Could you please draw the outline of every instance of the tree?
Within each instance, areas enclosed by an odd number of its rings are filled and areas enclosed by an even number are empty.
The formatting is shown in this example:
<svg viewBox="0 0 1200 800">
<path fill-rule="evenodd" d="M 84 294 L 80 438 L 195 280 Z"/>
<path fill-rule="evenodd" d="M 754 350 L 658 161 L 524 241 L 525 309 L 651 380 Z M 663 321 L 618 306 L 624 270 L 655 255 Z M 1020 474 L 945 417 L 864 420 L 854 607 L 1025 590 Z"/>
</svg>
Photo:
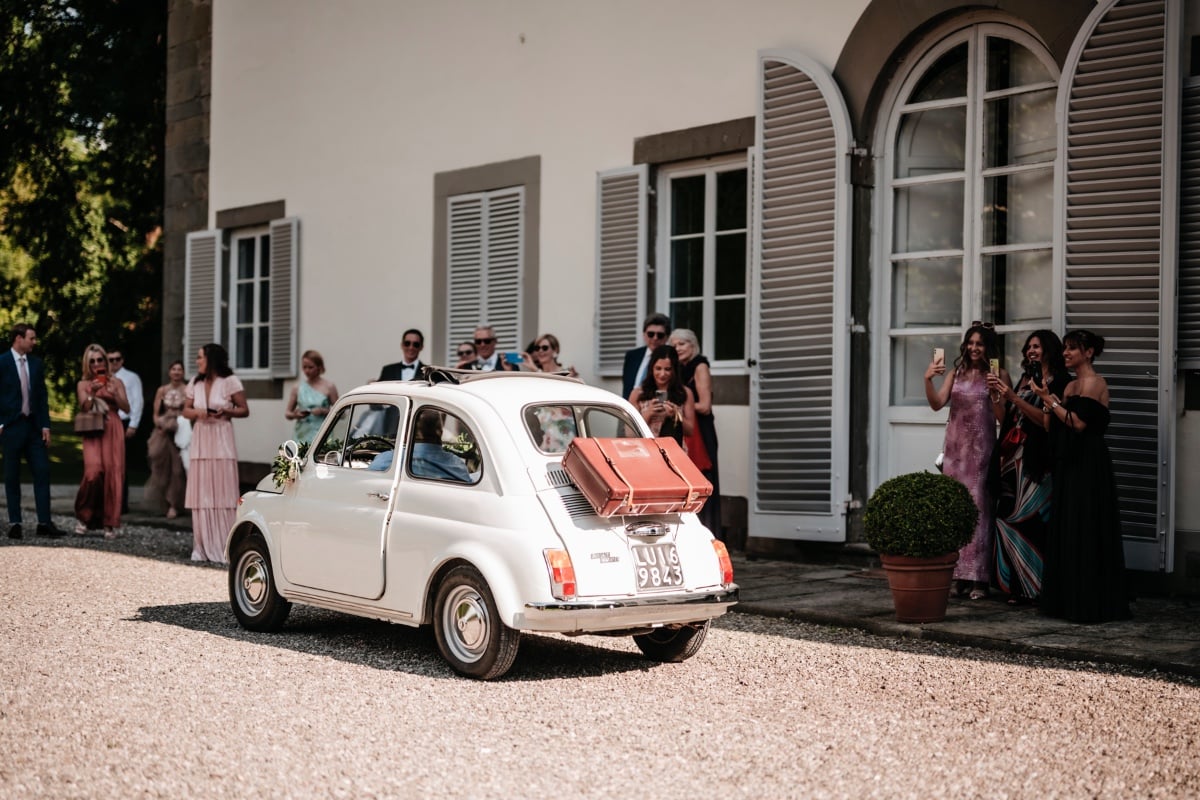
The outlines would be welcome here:
<svg viewBox="0 0 1200 800">
<path fill-rule="evenodd" d="M 4 331 L 24 320 L 36 326 L 58 408 L 70 404 L 84 346 L 91 342 L 123 349 L 128 364 L 141 370 L 152 386 L 158 376 L 144 374 L 159 364 L 162 268 L 161 234 L 163 191 L 162 157 L 165 127 L 166 3 L 137 0 L 0 0 L 0 36 L 4 36 L 0 73 L 0 292 L 0 326 Z"/>
</svg>

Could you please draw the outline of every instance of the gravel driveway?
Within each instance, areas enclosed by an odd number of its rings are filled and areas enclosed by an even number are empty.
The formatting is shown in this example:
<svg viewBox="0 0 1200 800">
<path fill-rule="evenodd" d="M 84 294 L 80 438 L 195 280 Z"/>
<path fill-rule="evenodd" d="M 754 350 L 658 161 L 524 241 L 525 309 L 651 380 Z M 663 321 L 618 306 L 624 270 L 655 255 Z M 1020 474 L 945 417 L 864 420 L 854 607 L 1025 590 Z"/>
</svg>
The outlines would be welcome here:
<svg viewBox="0 0 1200 800">
<path fill-rule="evenodd" d="M 1200 796 L 1200 687 L 1195 680 L 1111 667 L 1034 659 L 736 614 L 723 617 L 696 658 L 679 666 L 647 663 L 628 639 L 527 637 L 508 678 L 485 684 L 458 678 L 440 660 L 431 633 L 297 607 L 282 634 L 248 634 L 237 627 L 227 605 L 224 571 L 185 562 L 190 535 L 143 529 L 115 543 L 35 540 L 0 546 L 0 600 L 8 610 L 0 624 L 0 797 L 639 797 L 1132 797 Z"/>
</svg>

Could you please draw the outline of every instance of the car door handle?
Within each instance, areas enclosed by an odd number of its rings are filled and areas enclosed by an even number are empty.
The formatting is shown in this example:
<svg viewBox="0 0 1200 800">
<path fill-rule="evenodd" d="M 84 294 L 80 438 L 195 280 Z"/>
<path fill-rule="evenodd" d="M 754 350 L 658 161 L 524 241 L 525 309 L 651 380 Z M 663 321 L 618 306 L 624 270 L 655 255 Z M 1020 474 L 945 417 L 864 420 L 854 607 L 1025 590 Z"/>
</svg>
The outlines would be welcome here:
<svg viewBox="0 0 1200 800">
<path fill-rule="evenodd" d="M 385 502 L 389 500 L 391 494 L 384 492 L 377 492 L 373 491 L 367 493 L 367 496 L 377 498 Z"/>
</svg>

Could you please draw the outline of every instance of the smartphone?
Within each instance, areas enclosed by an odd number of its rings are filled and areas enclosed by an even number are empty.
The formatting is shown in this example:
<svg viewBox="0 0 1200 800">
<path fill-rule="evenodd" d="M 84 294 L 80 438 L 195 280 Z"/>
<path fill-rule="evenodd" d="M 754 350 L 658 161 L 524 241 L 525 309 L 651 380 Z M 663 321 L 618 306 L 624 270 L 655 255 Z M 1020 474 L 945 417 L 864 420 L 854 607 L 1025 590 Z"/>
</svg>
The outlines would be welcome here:
<svg viewBox="0 0 1200 800">
<path fill-rule="evenodd" d="M 944 366 L 945 362 L 945 353 L 944 348 L 938 347 L 933 349 L 933 361 L 935 365 Z"/>
<path fill-rule="evenodd" d="M 665 403 L 668 398 L 668 392 L 665 390 L 659 390 L 655 392 L 655 400 L 660 403 Z"/>
<path fill-rule="evenodd" d="M 524 363 L 524 360 L 521 353 L 517 352 L 505 352 L 504 356 L 506 363 L 514 365 L 520 365 Z"/>
<path fill-rule="evenodd" d="M 218 415 L 220 412 L 220 410 L 215 408 L 210 408 L 206 410 L 209 415 Z"/>
<path fill-rule="evenodd" d="M 989 365 L 991 374 L 999 376 L 999 359 L 993 358 L 989 360 Z"/>
</svg>

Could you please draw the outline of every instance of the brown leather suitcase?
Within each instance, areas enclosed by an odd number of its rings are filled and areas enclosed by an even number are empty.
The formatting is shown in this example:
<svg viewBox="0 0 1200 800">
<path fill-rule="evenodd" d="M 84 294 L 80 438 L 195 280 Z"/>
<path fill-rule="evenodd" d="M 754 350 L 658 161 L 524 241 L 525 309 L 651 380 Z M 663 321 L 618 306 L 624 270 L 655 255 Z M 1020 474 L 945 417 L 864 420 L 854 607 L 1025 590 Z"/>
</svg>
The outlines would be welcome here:
<svg viewBox="0 0 1200 800">
<path fill-rule="evenodd" d="M 562 461 L 564 469 L 600 516 L 698 512 L 712 492 L 712 485 L 695 466 L 680 445 L 672 438 L 581 438 L 571 441 Z"/>
</svg>

